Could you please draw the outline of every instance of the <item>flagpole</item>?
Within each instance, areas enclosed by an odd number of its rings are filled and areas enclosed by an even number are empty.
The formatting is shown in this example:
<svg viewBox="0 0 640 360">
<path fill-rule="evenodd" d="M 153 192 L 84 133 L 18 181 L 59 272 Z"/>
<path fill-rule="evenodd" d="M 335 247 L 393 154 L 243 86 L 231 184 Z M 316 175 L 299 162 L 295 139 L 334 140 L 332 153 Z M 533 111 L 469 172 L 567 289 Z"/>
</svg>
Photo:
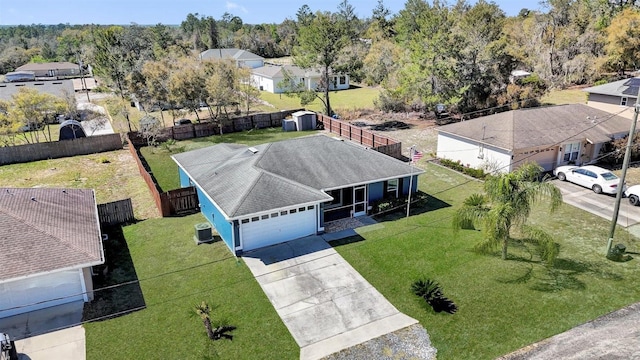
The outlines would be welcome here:
<svg viewBox="0 0 640 360">
<path fill-rule="evenodd" d="M 410 209 L 411 198 L 413 179 L 412 171 L 413 169 L 413 162 L 415 147 L 415 145 L 410 148 L 410 182 L 407 207 L 407 212 L 406 217 L 408 218 L 409 217 Z"/>
</svg>

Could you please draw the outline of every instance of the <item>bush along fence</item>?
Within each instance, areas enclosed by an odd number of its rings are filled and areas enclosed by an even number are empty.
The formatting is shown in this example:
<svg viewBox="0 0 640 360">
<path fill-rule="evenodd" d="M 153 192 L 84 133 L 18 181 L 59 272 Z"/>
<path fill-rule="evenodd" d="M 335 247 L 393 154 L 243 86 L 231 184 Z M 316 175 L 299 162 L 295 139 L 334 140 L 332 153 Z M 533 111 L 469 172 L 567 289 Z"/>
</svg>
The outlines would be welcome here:
<svg viewBox="0 0 640 360">
<path fill-rule="evenodd" d="M 402 146 L 401 142 L 391 138 L 377 134 L 371 131 L 352 125 L 347 122 L 341 121 L 322 114 L 317 114 L 317 122 L 323 126 L 325 130 L 365 146 L 372 148 L 372 149 L 398 159 L 404 159 L 402 152 Z"/>
<path fill-rule="evenodd" d="M 172 190 L 165 192 L 160 191 L 155 180 L 149 171 L 147 165 L 139 151 L 139 147 L 135 146 L 130 137 L 131 132 L 126 135 L 129 145 L 129 150 L 136 162 L 140 173 L 147 185 L 154 199 L 157 209 L 162 217 L 166 217 L 194 213 L 199 211 L 199 204 L 195 188 L 191 187 Z"/>
<path fill-rule="evenodd" d="M 444 166 L 472 177 L 478 179 L 482 180 L 488 175 L 482 169 L 478 169 L 467 166 L 462 165 L 460 161 L 454 161 L 443 158 L 439 158 L 436 162 L 443 166 Z"/>
</svg>

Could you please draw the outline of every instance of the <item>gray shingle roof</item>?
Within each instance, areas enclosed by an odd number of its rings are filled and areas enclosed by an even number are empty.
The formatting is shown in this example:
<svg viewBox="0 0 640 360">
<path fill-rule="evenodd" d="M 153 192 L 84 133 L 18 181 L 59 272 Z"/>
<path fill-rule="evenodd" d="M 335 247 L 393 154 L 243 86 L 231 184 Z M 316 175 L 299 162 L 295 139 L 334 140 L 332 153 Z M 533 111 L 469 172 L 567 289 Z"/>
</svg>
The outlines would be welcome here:
<svg viewBox="0 0 640 360">
<path fill-rule="evenodd" d="M 94 191 L 87 189 L 16 188 L 0 188 L 0 281 L 8 280 L 64 268 L 79 268 L 104 263 L 100 231 L 98 222 Z"/>
<path fill-rule="evenodd" d="M 228 58 L 232 58 L 236 60 L 264 60 L 264 58 L 248 51 L 235 48 L 229 48 L 225 49 L 211 49 L 204 51 L 200 53 L 200 59 L 213 59 Z"/>
<path fill-rule="evenodd" d="M 66 62 L 48 62 L 46 63 L 28 63 L 17 68 L 16 67 L 16 71 L 35 71 L 52 70 L 59 69 L 57 70 L 68 69 L 72 69 L 79 70 L 79 65 L 74 63 Z"/>
<path fill-rule="evenodd" d="M 255 146 L 255 153 L 245 146 L 222 144 L 174 155 L 173 158 L 231 219 L 247 215 L 300 204 L 328 201 L 332 198 L 323 191 L 325 190 L 418 174 L 423 172 L 387 155 L 346 142 L 341 141 L 322 135 L 317 135 Z"/>
<path fill-rule="evenodd" d="M 626 96 L 636 98 L 638 93 L 638 89 L 640 86 L 640 77 L 634 77 L 605 84 L 588 88 L 582 89 L 589 93 L 608 95 L 617 96 Z"/>
<path fill-rule="evenodd" d="M 607 112 L 593 108 L 583 104 L 564 105 L 514 110 L 443 126 L 437 130 L 441 133 L 447 133 L 463 137 L 486 144 L 509 150 L 552 145 L 577 140 L 587 139 L 592 142 L 597 143 L 609 141 L 614 134 L 629 131 L 631 119 L 613 115 Z"/>
<path fill-rule="evenodd" d="M 72 80 L 67 79 L 65 80 L 60 80 L 34 81 L 10 83 L 0 83 L 0 99 L 10 101 L 13 95 L 19 92 L 20 88 L 29 88 L 38 90 L 39 92 L 51 94 L 64 99 L 66 96 L 75 94 Z"/>
</svg>

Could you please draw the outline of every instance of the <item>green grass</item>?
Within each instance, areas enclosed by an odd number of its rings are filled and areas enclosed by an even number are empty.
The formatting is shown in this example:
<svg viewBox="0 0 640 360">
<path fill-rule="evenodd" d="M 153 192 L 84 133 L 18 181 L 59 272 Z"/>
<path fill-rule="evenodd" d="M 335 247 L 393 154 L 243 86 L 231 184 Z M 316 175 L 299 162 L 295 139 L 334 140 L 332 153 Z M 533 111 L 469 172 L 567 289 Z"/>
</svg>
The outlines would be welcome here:
<svg viewBox="0 0 640 360">
<path fill-rule="evenodd" d="M 178 141 L 171 145 L 166 144 L 155 147 L 142 147 L 141 152 L 151 169 L 156 180 L 163 191 L 180 188 L 178 173 L 178 169 L 176 164 L 169 156 L 173 154 L 214 145 L 220 143 L 237 143 L 251 146 L 314 134 L 316 131 L 292 132 L 284 132 L 279 128 L 266 128 L 268 129 L 252 130 L 246 131 L 187 140 Z"/>
<path fill-rule="evenodd" d="M 4 135 L 0 134 L 0 146 L 5 146 L 20 145 L 32 143 L 36 143 L 36 136 L 39 140 L 39 142 L 58 141 L 59 137 L 60 124 L 48 124 L 41 130 L 29 132 L 25 132 L 13 135 Z"/>
<path fill-rule="evenodd" d="M 196 245 L 192 239 L 195 224 L 206 221 L 200 213 L 189 217 L 154 219 L 127 226 L 123 230 L 125 238 L 146 305 L 145 309 L 115 318 L 85 324 L 87 360 L 127 359 L 295 359 L 299 357 L 299 348 L 246 266 L 234 258 L 222 242 L 210 244 Z M 223 340 L 212 342 L 207 337 L 201 319 L 194 313 L 194 306 L 206 300 L 212 308 L 211 314 L 214 325 L 226 324 L 235 326 L 233 341 Z M 117 274 L 121 269 L 112 267 L 111 272 Z"/>
<path fill-rule="evenodd" d="M 381 89 L 368 87 L 361 87 L 338 91 L 334 91 L 330 92 L 330 100 L 332 109 L 339 114 L 341 110 L 374 109 L 374 101 L 378 96 Z M 296 97 L 289 97 L 283 94 L 274 94 L 264 91 L 260 92 L 260 98 L 275 106 L 276 109 L 281 110 L 300 108 L 305 108 L 309 110 L 320 112 L 324 112 L 324 105 L 318 98 L 312 103 L 305 106 L 300 105 L 300 100 Z"/>
<path fill-rule="evenodd" d="M 551 105 L 572 104 L 577 103 L 581 103 L 586 104 L 587 98 L 587 93 L 580 89 L 568 89 L 566 90 L 553 90 L 551 91 L 541 99 L 543 104 Z"/>
<path fill-rule="evenodd" d="M 605 259 L 604 254 L 609 222 L 565 204 L 551 217 L 545 209 L 536 208 L 529 222 L 543 226 L 549 233 L 557 235 L 556 241 L 560 244 L 560 256 L 553 269 L 548 270 L 538 262 L 537 256 L 527 247 L 515 244 L 509 248 L 510 260 L 502 261 L 498 252 L 488 255 L 472 252 L 473 245 L 483 236 L 479 231 L 463 230 L 456 235 L 451 228 L 451 216 L 462 200 L 472 192 L 481 190 L 481 184 L 461 177 L 451 171 L 429 164 L 426 175 L 421 176 L 419 187 L 434 197 L 420 213 L 408 219 L 395 220 L 385 219 L 378 225 L 359 229 L 360 237 L 353 242 L 335 246 L 337 251 L 377 289 L 402 312 L 419 320 L 429 333 L 440 359 L 491 359 L 564 331 L 602 315 L 638 301 L 640 297 L 640 289 L 633 285 L 640 274 L 636 259 L 626 263 L 614 263 Z M 444 295 L 458 304 L 459 310 L 455 315 L 435 313 L 410 291 L 410 283 L 423 277 L 436 280 L 441 284 Z M 628 251 L 638 251 L 638 240 L 619 228 L 616 242 L 626 243 Z"/>
</svg>

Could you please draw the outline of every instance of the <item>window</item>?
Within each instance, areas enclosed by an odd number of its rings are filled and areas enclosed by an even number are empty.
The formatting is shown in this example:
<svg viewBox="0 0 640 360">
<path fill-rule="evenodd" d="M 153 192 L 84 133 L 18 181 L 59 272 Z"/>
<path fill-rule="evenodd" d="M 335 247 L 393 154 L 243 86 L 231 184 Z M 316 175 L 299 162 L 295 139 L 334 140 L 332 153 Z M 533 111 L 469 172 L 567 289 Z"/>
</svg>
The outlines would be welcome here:
<svg viewBox="0 0 640 360">
<path fill-rule="evenodd" d="M 342 189 L 338 189 L 336 190 L 332 190 L 328 191 L 328 195 L 329 195 L 334 198 L 333 199 L 333 200 L 329 202 L 326 208 L 328 209 L 331 208 L 338 207 L 342 205 Z"/>
<path fill-rule="evenodd" d="M 393 179 L 388 181 L 387 180 L 386 193 L 387 195 L 397 197 L 398 195 L 398 186 L 399 180 L 397 179 Z"/>
<path fill-rule="evenodd" d="M 563 159 L 565 162 L 574 161 L 578 158 L 579 151 L 580 147 L 580 143 L 578 141 L 577 143 L 567 144 L 564 145 L 564 155 Z"/>
<path fill-rule="evenodd" d="M 300 212 L 302 212 L 306 210 L 306 208 L 304 207 L 302 207 L 297 210 Z"/>
<path fill-rule="evenodd" d="M 621 106 L 626 106 L 628 101 L 628 98 L 626 97 L 622 97 L 620 103 Z"/>
<path fill-rule="evenodd" d="M 297 212 L 297 209 L 292 209 L 288 212 L 291 214 L 293 214 Z"/>
<path fill-rule="evenodd" d="M 242 219 L 241 222 L 243 224 L 249 223 L 250 220 L 248 219 Z"/>
<path fill-rule="evenodd" d="M 251 220 L 253 222 L 259 221 L 260 218 L 256 216 L 257 217 L 252 217 Z"/>
<path fill-rule="evenodd" d="M 269 219 L 269 215 L 262 215 L 261 218 L 263 220 Z"/>
<path fill-rule="evenodd" d="M 309 207 L 308 205 L 307 210 L 313 210 L 314 208 L 314 206 L 312 205 L 310 206 Z"/>
<path fill-rule="evenodd" d="M 275 212 L 277 213 L 272 213 L 270 216 L 272 217 L 270 218 L 274 218 L 279 216 L 279 213 Z"/>
<path fill-rule="evenodd" d="M 284 216 L 288 214 L 289 213 L 285 210 L 286 211 L 282 211 L 281 210 L 280 215 Z"/>
<path fill-rule="evenodd" d="M 340 76 L 339 81 L 340 84 L 342 85 L 346 84 L 346 76 Z"/>
</svg>

